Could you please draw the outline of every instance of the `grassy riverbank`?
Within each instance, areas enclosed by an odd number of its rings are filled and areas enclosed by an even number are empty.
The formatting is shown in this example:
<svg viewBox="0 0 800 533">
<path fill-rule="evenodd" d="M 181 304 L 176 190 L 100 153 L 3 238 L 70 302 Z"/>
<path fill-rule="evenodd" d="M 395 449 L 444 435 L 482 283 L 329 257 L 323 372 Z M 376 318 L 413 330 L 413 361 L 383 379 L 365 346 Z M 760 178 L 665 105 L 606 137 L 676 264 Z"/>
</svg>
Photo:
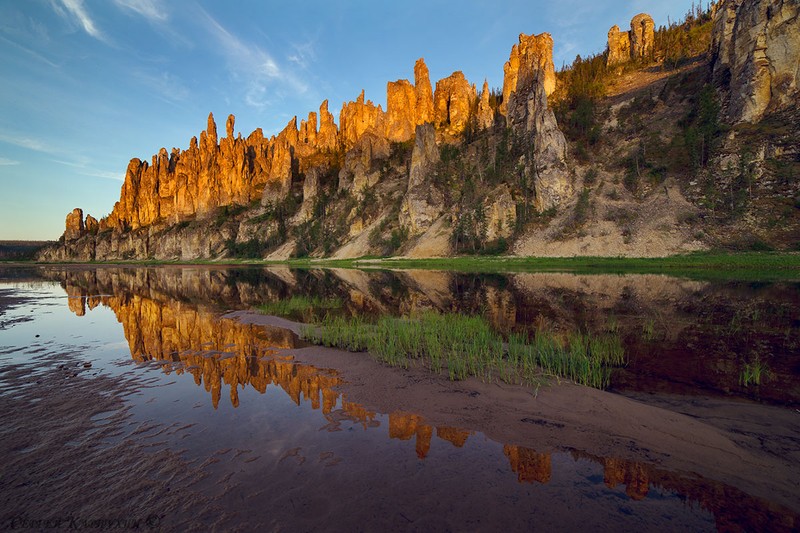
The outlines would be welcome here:
<svg viewBox="0 0 800 533">
<path fill-rule="evenodd" d="M 616 257 L 500 257 L 466 256 L 439 258 L 384 258 L 366 257 L 351 259 L 293 259 L 277 261 L 263 260 L 221 259 L 217 260 L 201 259 L 189 261 L 159 261 L 153 260 L 76 263 L 58 263 L 69 265 L 81 265 L 155 266 L 168 265 L 228 266 L 260 266 L 281 265 L 293 268 L 419 269 L 482 273 L 525 272 L 550 272 L 640 274 L 663 274 L 702 279 L 742 279 L 747 280 L 800 279 L 800 253 L 761 252 L 741 253 L 726 253 L 705 252 L 654 258 Z M 42 263 L 14 262 L 18 264 L 56 265 L 54 263 Z"/>
</svg>

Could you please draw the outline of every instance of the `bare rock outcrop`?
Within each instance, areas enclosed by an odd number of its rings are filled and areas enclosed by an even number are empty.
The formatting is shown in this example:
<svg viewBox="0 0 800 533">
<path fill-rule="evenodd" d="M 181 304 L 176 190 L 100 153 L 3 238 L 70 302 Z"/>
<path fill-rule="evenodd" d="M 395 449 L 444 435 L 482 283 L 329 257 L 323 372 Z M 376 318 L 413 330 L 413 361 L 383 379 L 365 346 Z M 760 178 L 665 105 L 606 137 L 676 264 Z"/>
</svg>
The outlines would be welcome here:
<svg viewBox="0 0 800 533">
<path fill-rule="evenodd" d="M 712 39 L 713 74 L 715 83 L 722 88 L 726 98 L 725 118 L 732 123 L 747 122 L 754 123 L 759 121 L 770 111 L 797 104 L 800 84 L 800 5 L 797 1 L 775 0 L 723 0 L 717 8 L 714 19 Z"/>
<path fill-rule="evenodd" d="M 378 183 L 380 176 L 380 162 L 390 156 L 390 145 L 386 138 L 372 131 L 368 131 L 362 135 L 354 146 L 346 154 L 344 164 L 339 174 L 339 190 L 351 190 L 355 195 L 359 195 L 365 187 L 371 187 Z"/>
<path fill-rule="evenodd" d="M 476 119 L 477 125 L 480 130 L 491 128 L 494 124 L 494 111 L 491 106 L 490 101 L 490 92 L 487 79 L 486 81 L 485 79 L 478 105 Z"/>
<path fill-rule="evenodd" d="M 363 89 L 355 102 L 348 102 L 344 104 L 340 113 L 339 130 L 340 128 L 340 143 L 346 151 L 353 147 L 361 136 L 368 130 L 383 133 L 384 129 L 384 125 L 385 115 L 380 105 L 375 106 L 371 100 L 366 100 Z"/>
<path fill-rule="evenodd" d="M 387 83 L 387 108 L 385 122 L 385 136 L 389 141 L 398 142 L 405 142 L 414 136 L 416 126 L 428 122 L 432 122 L 435 116 L 434 107 L 434 99 L 428 69 L 423 59 L 419 58 L 414 66 L 415 82 L 414 86 L 406 79 Z"/>
<path fill-rule="evenodd" d="M 572 195 L 574 190 L 567 166 L 567 144 L 565 136 L 558 126 L 554 113 L 548 106 L 543 82 L 534 83 L 527 101 L 527 111 L 526 130 L 531 134 L 534 143 L 533 160 L 527 169 L 532 175 L 536 197 L 535 204 L 538 211 L 545 211 L 559 205 Z"/>
<path fill-rule="evenodd" d="M 65 240 L 68 241 L 76 240 L 82 236 L 86 232 L 82 209 L 76 208 L 66 216 L 66 226 L 64 236 Z"/>
<path fill-rule="evenodd" d="M 417 108 L 417 125 L 423 124 L 434 120 L 434 107 L 433 92 L 429 74 L 429 70 L 423 58 L 419 58 L 416 62 L 414 67 Z"/>
<path fill-rule="evenodd" d="M 489 201 L 485 207 L 486 219 L 486 237 L 487 241 L 492 241 L 501 238 L 507 238 L 511 236 L 515 228 L 517 216 L 516 203 L 513 198 L 507 187 L 503 187 L 501 191 L 494 199 Z"/>
<path fill-rule="evenodd" d="M 324 100 L 320 106 L 319 111 L 319 118 L 320 124 L 317 136 L 317 145 L 320 150 L 325 151 L 335 150 L 338 143 L 338 130 L 334 120 L 334 115 L 328 111 L 328 100 Z"/>
<path fill-rule="evenodd" d="M 608 50 L 607 61 L 607 65 L 610 66 L 628 62 L 631 58 L 631 44 L 629 31 L 621 31 L 618 25 L 613 25 L 608 33 L 608 40 L 607 44 Z"/>
<path fill-rule="evenodd" d="M 632 18 L 630 25 L 630 31 L 621 31 L 617 25 L 612 26 L 608 33 L 607 50 L 607 66 L 613 66 L 635 60 L 644 59 L 652 56 L 655 43 L 655 24 L 653 19 L 649 14 L 641 13 Z"/>
<path fill-rule="evenodd" d="M 442 213 L 444 200 L 442 193 L 427 181 L 439 160 L 439 149 L 436 143 L 436 132 L 432 124 L 428 123 L 416 127 L 415 142 L 412 155 L 407 192 L 402 204 L 399 219 L 400 224 L 407 229 L 410 235 L 417 235 L 426 231 Z"/>
<path fill-rule="evenodd" d="M 97 219 L 92 216 L 87 214 L 85 220 L 85 226 L 86 232 L 92 234 L 96 234 L 99 230 L 99 223 Z"/>
<path fill-rule="evenodd" d="M 456 71 L 448 77 L 437 82 L 434 94 L 434 121 L 439 128 L 451 135 L 459 135 L 464 132 L 468 124 L 472 107 L 477 98 L 475 86 L 468 83 L 462 71 Z"/>
<path fill-rule="evenodd" d="M 567 166 L 567 142 L 547 101 L 547 82 L 552 64 L 552 37 L 547 33 L 537 36 L 527 37 L 521 35 L 520 44 L 513 46 L 507 66 L 516 67 L 514 90 L 509 90 L 507 85 L 512 78 L 508 76 L 504 82 L 504 94 L 509 91 L 506 110 L 508 124 L 519 138 L 524 139 L 532 145 L 531 158 L 525 162 L 526 170 L 531 176 L 536 197 L 535 203 L 538 210 L 543 211 L 559 205 L 572 194 L 573 190 Z M 509 68 L 507 74 L 515 69 Z"/>
<path fill-rule="evenodd" d="M 655 24 L 653 19 L 649 14 L 641 13 L 631 19 L 631 31 L 630 35 L 631 53 L 632 58 L 637 59 L 643 59 L 651 56 L 653 52 L 655 39 Z"/>
<path fill-rule="evenodd" d="M 553 59 L 553 40 L 549 33 L 528 36 L 521 32 L 519 36 L 519 42 L 512 47 L 509 59 L 504 66 L 503 99 L 500 108 L 500 114 L 507 115 L 511 94 L 519 88 L 530 83 L 530 79 L 535 76 L 535 73 L 542 72 L 545 91 L 548 96 L 554 92 L 556 87 L 556 80 Z"/>
<path fill-rule="evenodd" d="M 387 83 L 386 138 L 391 141 L 402 142 L 411 138 L 414 134 L 417 118 L 417 95 L 415 87 L 406 79 Z"/>
</svg>

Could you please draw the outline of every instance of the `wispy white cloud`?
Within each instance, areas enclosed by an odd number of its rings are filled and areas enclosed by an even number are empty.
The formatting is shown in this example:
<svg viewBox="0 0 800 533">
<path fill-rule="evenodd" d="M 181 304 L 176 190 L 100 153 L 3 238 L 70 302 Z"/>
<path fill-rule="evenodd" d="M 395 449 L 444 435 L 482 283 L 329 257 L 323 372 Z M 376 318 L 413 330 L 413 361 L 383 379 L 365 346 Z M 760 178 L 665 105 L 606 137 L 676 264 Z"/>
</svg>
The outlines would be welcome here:
<svg viewBox="0 0 800 533">
<path fill-rule="evenodd" d="M 59 68 L 59 66 L 45 57 L 39 53 L 31 49 L 16 42 L 6 38 L 0 35 L 0 41 L 4 42 L 14 47 L 23 52 L 29 56 L 51 67 L 55 68 Z"/>
<path fill-rule="evenodd" d="M 92 159 L 73 152 L 63 147 L 56 146 L 39 139 L 4 132 L 0 132 L 0 142 L 9 144 L 46 154 L 52 157 L 51 161 L 76 169 L 77 173 L 84 176 L 122 181 L 124 180 L 124 173 L 110 172 L 91 167 Z M 7 166 L 20 164 L 20 162 L 5 158 L 0 156 L 0 166 Z"/>
<path fill-rule="evenodd" d="M 295 52 L 291 54 L 286 58 L 291 62 L 294 63 L 304 69 L 307 69 L 310 63 L 316 61 L 316 53 L 313 41 L 307 41 L 306 43 L 294 44 L 291 45 Z"/>
<path fill-rule="evenodd" d="M 245 90 L 244 98 L 247 105 L 257 109 L 262 110 L 271 104 L 270 96 L 290 90 L 296 93 L 304 93 L 308 90 L 308 86 L 290 71 L 280 66 L 276 60 L 266 51 L 254 43 L 245 42 L 229 31 L 203 9 L 199 8 L 208 31 L 218 43 L 227 63 L 228 68 L 235 79 L 244 82 Z"/>
<path fill-rule="evenodd" d="M 114 2 L 119 8 L 133 12 L 143 17 L 153 23 L 162 23 L 169 20 L 169 15 L 163 3 L 159 0 L 114 0 Z"/>
<path fill-rule="evenodd" d="M 82 0 L 59 0 L 61 6 L 53 0 L 52 4 L 58 13 L 69 20 L 77 23 L 86 33 L 95 38 L 104 42 L 108 42 L 107 38 L 103 32 L 99 29 L 85 8 Z"/>
<path fill-rule="evenodd" d="M 61 152 L 39 139 L 23 136 L 19 136 L 3 132 L 0 132 L 0 142 L 43 153 L 54 155 Z"/>
<path fill-rule="evenodd" d="M 77 173 L 84 176 L 105 179 L 109 179 L 117 181 L 124 181 L 124 172 L 112 172 L 95 169 L 90 166 L 90 161 L 88 158 L 79 156 L 73 161 L 62 160 L 56 159 L 52 159 L 53 162 L 76 169 Z"/>
<path fill-rule="evenodd" d="M 190 92 L 183 83 L 181 79 L 174 75 L 167 72 L 153 73 L 142 70 L 138 70 L 133 73 L 135 79 L 143 85 L 156 92 L 159 97 L 168 102 L 174 103 L 187 100 L 190 96 Z"/>
</svg>

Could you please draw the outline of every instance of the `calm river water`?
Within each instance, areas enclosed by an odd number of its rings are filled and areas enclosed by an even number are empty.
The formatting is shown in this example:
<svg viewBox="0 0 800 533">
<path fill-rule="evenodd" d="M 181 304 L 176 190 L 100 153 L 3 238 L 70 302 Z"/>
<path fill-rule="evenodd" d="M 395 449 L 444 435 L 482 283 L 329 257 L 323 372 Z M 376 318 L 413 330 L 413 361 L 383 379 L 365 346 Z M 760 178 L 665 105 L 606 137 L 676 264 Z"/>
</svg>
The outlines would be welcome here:
<svg viewBox="0 0 800 533">
<path fill-rule="evenodd" d="M 0 527 L 10 529 L 133 527 L 179 530 L 235 529 L 302 530 L 593 530 L 792 531 L 800 524 L 800 283 L 784 282 L 699 281 L 655 275 L 581 275 L 550 273 L 483 275 L 423 271 L 293 270 L 286 268 L 145 267 L 0 267 L 0 452 L 4 458 L 0 494 Z M 307 302 L 281 311 L 292 322 L 315 322 L 324 314 L 410 316 L 425 310 L 483 316 L 501 334 L 538 331 L 615 335 L 624 345 L 628 365 L 613 370 L 608 391 L 587 391 L 554 379 L 536 392 L 492 383 L 449 384 L 445 378 L 391 369 L 391 387 L 380 371 L 359 389 L 357 375 L 316 353 L 289 329 L 250 323 L 224 314 L 282 302 Z M 312 307 L 323 298 L 325 310 Z"/>
</svg>

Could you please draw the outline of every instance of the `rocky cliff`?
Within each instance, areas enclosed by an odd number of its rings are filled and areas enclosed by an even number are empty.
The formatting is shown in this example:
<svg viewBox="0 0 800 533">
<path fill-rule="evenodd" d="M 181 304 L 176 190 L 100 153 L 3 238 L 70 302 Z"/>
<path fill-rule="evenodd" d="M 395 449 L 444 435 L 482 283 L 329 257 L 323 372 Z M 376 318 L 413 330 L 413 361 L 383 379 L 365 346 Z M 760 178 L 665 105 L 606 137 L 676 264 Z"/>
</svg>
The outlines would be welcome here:
<svg viewBox="0 0 800 533">
<path fill-rule="evenodd" d="M 366 98 L 363 90 L 356 100 L 343 104 L 336 124 L 326 101 L 299 124 L 295 116 L 280 133 L 267 139 L 259 128 L 246 137 L 236 132 L 234 115 L 227 117 L 224 137 L 218 137 L 216 120 L 210 113 L 205 130 L 184 149 L 162 149 L 148 161 L 133 159 L 128 166 L 120 197 L 110 214 L 99 221 L 77 209 L 69 215 L 61 243 L 40 254 L 45 260 L 184 259 L 237 255 L 242 247 L 258 248 L 256 254 L 330 253 L 370 229 L 372 245 L 361 245 L 353 254 L 382 243 L 371 225 L 382 219 L 382 236 L 394 232 L 407 238 L 422 235 L 442 216 L 456 216 L 464 203 L 481 203 L 474 191 L 456 203 L 450 186 L 436 182 L 444 171 L 437 155 L 443 146 L 451 153 L 479 137 L 491 149 L 479 155 L 458 152 L 462 168 L 481 168 L 497 160 L 497 151 L 505 154 L 507 168 L 517 160 L 534 179 L 531 187 L 537 208 L 548 209 L 567 199 L 572 189 L 568 174 L 565 140 L 546 101 L 555 88 L 552 38 L 548 35 L 520 35 L 504 68 L 503 97 L 495 97 L 485 82 L 480 95 L 460 70 L 437 82 L 434 90 L 423 58 L 414 65 L 414 83 L 404 79 L 388 83 L 386 111 Z M 515 191 L 505 186 L 484 206 L 492 216 L 514 221 Z M 500 220 L 485 233 L 494 237 L 509 234 Z M 505 121 L 515 138 L 497 141 Z M 449 253 L 446 240 L 438 253 Z M 512 140 L 518 151 L 508 156 Z"/>
<path fill-rule="evenodd" d="M 61 241 L 38 255 L 45 261 L 147 259 L 337 257 L 372 255 L 445 256 L 460 253 L 514 253 L 524 255 L 613 255 L 656 256 L 726 245 L 740 231 L 751 242 L 773 242 L 785 248 L 800 240 L 800 223 L 791 206 L 800 206 L 797 103 L 800 56 L 797 3 L 781 0 L 725 0 L 702 12 L 690 13 L 683 23 L 658 28 L 647 13 L 634 16 L 627 31 L 611 27 L 606 51 L 555 73 L 552 36 L 520 34 L 503 67 L 503 88 L 492 90 L 485 80 L 480 90 L 459 70 L 433 84 L 423 58 L 414 63 L 413 82 L 405 79 L 387 82 L 385 110 L 361 92 L 355 100 L 343 103 L 336 121 L 326 101 L 303 119 L 292 118 L 280 133 L 267 138 L 259 128 L 246 137 L 235 131 L 235 117 L 228 116 L 222 138 L 211 114 L 205 130 L 184 149 L 162 149 L 149 160 L 132 159 L 119 198 L 111 213 L 99 221 L 77 209 L 69 214 Z M 781 113 L 778 123 L 745 131 L 736 125 L 757 123 Z M 730 231 L 733 216 L 743 222 Z"/>
<path fill-rule="evenodd" d="M 725 113 L 728 120 L 733 123 L 745 122 L 754 123 L 762 119 L 767 112 L 797 105 L 800 86 L 800 5 L 796 0 L 723 0 L 715 11 L 712 47 L 714 80 L 723 89 L 727 106 Z"/>
</svg>

